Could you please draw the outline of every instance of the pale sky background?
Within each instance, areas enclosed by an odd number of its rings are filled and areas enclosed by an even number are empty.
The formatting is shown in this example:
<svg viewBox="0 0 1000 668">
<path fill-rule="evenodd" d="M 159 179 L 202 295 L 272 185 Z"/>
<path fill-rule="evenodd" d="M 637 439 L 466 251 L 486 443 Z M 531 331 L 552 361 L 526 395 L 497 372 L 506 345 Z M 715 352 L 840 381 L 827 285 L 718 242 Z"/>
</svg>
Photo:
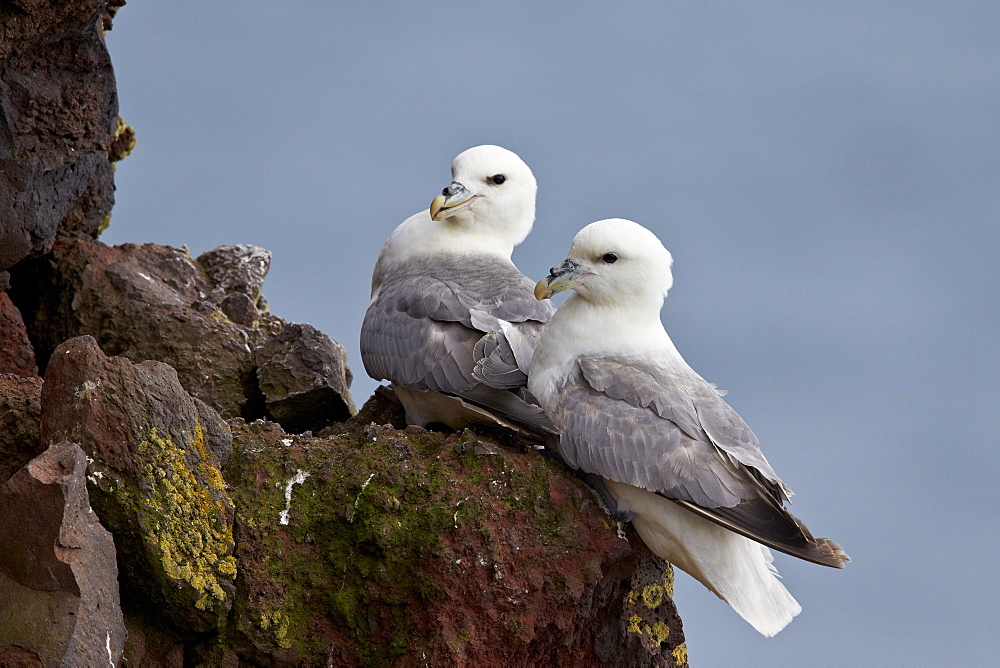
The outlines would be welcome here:
<svg viewBox="0 0 1000 668">
<path fill-rule="evenodd" d="M 755 430 L 773 467 L 798 494 L 792 509 L 815 533 L 840 541 L 855 560 L 840 572 L 777 555 L 776 563 L 805 611 L 776 638 L 765 639 L 694 581 L 679 573 L 677 597 L 693 666 L 1000 666 L 998 541 L 1000 385 L 1000 3 L 963 3 L 463 3 L 131 2 L 120 11 L 108 40 L 117 75 L 122 115 L 137 131 L 138 147 L 117 169 L 117 203 L 104 241 L 186 244 L 195 256 L 220 244 L 252 243 L 275 254 L 264 290 L 276 315 L 319 327 L 350 350 L 359 406 L 376 386 L 363 372 L 357 342 L 374 262 L 386 235 L 449 184 L 451 158 L 472 145 L 495 142 L 520 154 L 540 183 L 536 229 L 513 255 L 523 272 L 538 279 L 563 259 L 575 231 L 600 217 L 628 217 L 654 230 L 674 255 L 675 282 L 662 317 L 679 350 L 700 374 L 730 391 L 727 399 Z"/>
</svg>

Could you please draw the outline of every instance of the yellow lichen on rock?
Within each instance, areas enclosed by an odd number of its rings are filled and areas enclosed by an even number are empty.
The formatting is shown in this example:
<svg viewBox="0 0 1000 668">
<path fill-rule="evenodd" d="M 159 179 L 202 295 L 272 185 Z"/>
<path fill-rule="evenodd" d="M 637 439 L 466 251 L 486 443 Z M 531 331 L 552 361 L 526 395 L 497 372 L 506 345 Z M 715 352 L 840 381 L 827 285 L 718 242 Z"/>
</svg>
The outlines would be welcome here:
<svg viewBox="0 0 1000 668">
<path fill-rule="evenodd" d="M 98 236 L 102 233 L 109 227 L 111 219 L 111 212 L 108 212 L 103 218 L 96 231 L 95 236 Z"/>
<path fill-rule="evenodd" d="M 626 597 L 626 608 L 634 611 L 628 621 L 627 632 L 640 634 L 642 645 L 653 648 L 668 644 L 670 633 L 669 624 L 662 619 L 661 607 L 673 597 L 674 589 L 673 568 L 667 564 L 665 569 L 660 574 L 659 579 L 630 591 Z M 649 616 L 642 611 L 649 610 Z"/>
<path fill-rule="evenodd" d="M 663 602 L 665 598 L 673 598 L 674 592 L 674 575 L 672 567 L 668 565 L 661 575 L 661 581 L 644 586 L 641 590 L 633 590 L 628 593 L 626 601 L 629 606 L 635 605 L 640 599 L 644 606 L 649 609 L 654 609 L 660 606 Z"/>
<path fill-rule="evenodd" d="M 629 619 L 627 631 L 631 633 L 640 633 L 643 631 L 641 626 L 643 621 L 641 617 L 637 615 L 632 615 Z"/>
<path fill-rule="evenodd" d="M 212 465 L 205 448 L 203 431 L 197 426 L 194 443 L 200 457 L 195 467 L 206 484 L 201 484 L 186 460 L 184 450 L 154 428 L 139 445 L 139 453 L 144 461 L 142 474 L 152 487 L 151 493 L 142 501 L 142 522 L 156 537 L 152 544 L 167 577 L 185 582 L 201 595 L 194 605 L 199 609 L 205 609 L 226 597 L 219 578 L 230 579 L 236 575 L 236 562 L 233 556 L 234 542 L 226 504 L 228 500 L 219 470 Z"/>
<path fill-rule="evenodd" d="M 289 619 L 287 615 L 280 610 L 275 610 L 270 613 L 266 612 L 261 615 L 259 624 L 262 630 L 273 629 L 275 640 L 278 646 L 283 649 L 287 649 L 291 647 L 291 641 L 287 638 L 289 627 Z"/>
<path fill-rule="evenodd" d="M 648 635 L 655 645 L 662 644 L 668 640 L 670 633 L 669 627 L 666 623 L 659 621 L 650 624 L 644 620 L 638 615 L 633 615 L 629 620 L 627 632 Z"/>
<path fill-rule="evenodd" d="M 659 644 L 666 642 L 670 634 L 670 630 L 668 625 L 661 621 L 653 623 L 649 628 L 649 632 L 655 642 Z"/>
<path fill-rule="evenodd" d="M 129 155 L 136 148 L 136 137 L 134 127 L 126 125 L 122 117 L 118 115 L 116 129 L 108 150 L 108 159 L 112 162 L 116 162 L 120 161 Z"/>
<path fill-rule="evenodd" d="M 660 606 L 663 602 L 665 598 L 673 598 L 674 586 L 673 572 L 672 568 L 667 568 L 662 574 L 662 581 L 659 583 L 654 583 L 643 587 L 641 594 L 642 601 L 646 608 L 650 609 L 654 609 Z"/>
<path fill-rule="evenodd" d="M 682 643 L 675 647 L 672 654 L 676 666 L 683 666 L 687 664 L 688 660 L 688 654 L 686 646 L 686 643 Z"/>
<path fill-rule="evenodd" d="M 217 490 L 225 490 L 226 484 L 220 472 L 215 466 L 211 465 L 211 459 L 205 443 L 205 439 L 204 430 L 201 424 L 196 424 L 194 428 L 194 434 L 193 443 L 203 461 L 207 463 L 205 474 L 209 486 Z"/>
</svg>

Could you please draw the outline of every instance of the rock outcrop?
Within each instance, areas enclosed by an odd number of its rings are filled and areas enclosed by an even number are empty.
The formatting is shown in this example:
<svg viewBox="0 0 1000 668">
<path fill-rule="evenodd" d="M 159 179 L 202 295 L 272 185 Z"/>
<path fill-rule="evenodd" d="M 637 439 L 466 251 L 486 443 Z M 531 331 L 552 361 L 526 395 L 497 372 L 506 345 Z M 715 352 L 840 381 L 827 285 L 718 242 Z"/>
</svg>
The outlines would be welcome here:
<svg viewBox="0 0 1000 668">
<path fill-rule="evenodd" d="M 12 527 L 0 555 L 0 598 L 12 605 L 39 591 L 60 591 L 47 610 L 82 610 L 82 597 L 72 583 L 107 576 L 109 541 L 100 568 L 90 558 L 73 572 L 38 558 L 47 548 L 57 558 L 72 530 L 55 531 L 55 516 L 98 518 L 114 534 L 128 637 L 111 649 L 137 665 L 223 664 L 306 665 L 378 665 L 419 660 L 434 665 L 602 664 L 671 665 L 684 636 L 671 601 L 672 571 L 605 514 L 588 488 L 533 448 L 525 452 L 470 431 L 449 435 L 403 425 L 403 414 L 388 392 L 378 392 L 358 415 L 327 429 L 328 436 L 289 435 L 274 421 L 222 420 L 214 409 L 186 392 L 169 364 L 105 356 L 92 337 L 83 336 L 56 347 L 45 374 L 36 447 L 54 444 L 9 480 L 0 514 Z M 74 611 L 57 635 L 26 635 L 22 624 L 11 627 L 16 638 L 0 636 L 0 652 L 31 652 L 45 663 L 71 652 L 94 651 L 89 617 Z M 38 380 L 7 376 L 10 395 L 21 392 L 22 421 L 39 419 L 29 408 Z M 58 480 L 68 492 L 51 504 L 38 503 L 37 486 Z M 30 456 L 21 450 L 3 459 Z"/>
<path fill-rule="evenodd" d="M 213 302 L 222 303 L 229 296 L 244 295 L 255 305 L 261 294 L 263 284 L 271 263 L 271 254 L 268 250 L 247 244 L 224 245 L 200 255 L 196 260 L 213 286 Z"/>
<path fill-rule="evenodd" d="M 408 426 L 390 390 L 382 388 L 357 412 L 344 347 L 309 325 L 286 322 L 268 312 L 262 291 L 271 258 L 267 250 L 245 244 L 222 246 L 193 259 L 186 250 L 148 244 L 110 247 L 95 239 L 108 221 L 113 200 L 112 163 L 131 151 L 135 135 L 118 117 L 114 78 L 102 37 L 122 0 L 84 0 L 68 3 L 17 0 L 0 4 L 0 400 L 0 665 L 283 666 L 430 665 L 687 665 L 683 631 L 672 601 L 672 571 L 633 534 L 606 515 L 589 489 L 552 459 L 505 431 L 445 434 Z"/>
<path fill-rule="evenodd" d="M 648 553 L 641 541 L 624 539 L 588 489 L 538 453 L 517 453 L 468 431 L 451 435 L 376 425 L 363 419 L 344 424 L 339 434 L 325 438 L 286 436 L 275 423 L 233 421 L 234 454 L 224 472 L 237 507 L 237 548 L 242 582 L 251 593 L 234 605 L 235 641 L 227 647 L 249 657 L 276 657 L 290 663 L 331 661 L 336 665 L 388 665 L 394 661 L 432 665 L 645 665 L 658 656 L 660 640 L 681 642 L 679 620 L 672 630 L 645 615 L 625 615 L 629 598 L 641 602 L 644 590 L 657 589 L 660 613 L 676 614 L 664 593 L 672 586 L 669 567 Z M 660 633 L 653 652 L 641 643 L 655 625 Z"/>
<path fill-rule="evenodd" d="M 37 377 L 24 378 L 13 374 L 0 374 L 0 482 L 5 481 L 38 453 L 42 379 Z"/>
<path fill-rule="evenodd" d="M 79 443 L 88 456 L 94 509 L 116 536 L 125 585 L 177 626 L 198 634 L 218 629 L 232 605 L 236 568 L 232 533 L 233 505 L 218 469 L 227 461 L 232 445 L 229 428 L 212 408 L 187 394 L 180 384 L 172 366 L 151 360 L 136 365 L 124 358 L 107 358 L 91 337 L 79 337 L 58 346 L 49 365 L 42 394 L 41 437 L 43 443 L 70 440 Z"/>
<path fill-rule="evenodd" d="M 111 11 L 103 0 L 74 2 L 17 1 L 0 4 L 0 204 L 0 271 L 11 267 L 25 257 L 46 251 L 57 236 L 96 235 L 109 218 L 114 199 L 112 162 L 126 152 L 128 129 L 118 120 L 118 102 L 112 65 L 102 34 Z"/>
<path fill-rule="evenodd" d="M 25 377 L 38 377 L 38 369 L 35 359 L 33 347 L 28 337 L 23 320 L 19 311 L 6 293 L 6 281 L 0 281 L 0 374 L 9 374 Z"/>
<path fill-rule="evenodd" d="M 290 324 L 254 350 L 260 389 L 265 396 L 267 411 L 274 420 L 290 432 L 319 431 L 335 422 L 342 422 L 357 411 L 348 391 L 353 377 L 347 365 L 347 353 L 343 346 L 308 324 Z"/>
<path fill-rule="evenodd" d="M 126 633 L 119 598 L 115 543 L 89 505 L 87 486 L 87 457 L 78 445 L 63 441 L 48 448 L 0 486 L 0 608 L 0 665 L 88 666 L 117 665 L 124 651 Z"/>
<path fill-rule="evenodd" d="M 59 552 L 71 531 L 55 532 L 50 506 L 69 518 L 85 514 L 114 533 L 128 641 L 111 647 L 133 665 L 375 665 L 423 663 L 430 665 L 683 665 L 683 632 L 671 600 L 673 572 L 632 534 L 605 515 L 591 491 L 552 460 L 469 431 L 450 435 L 403 425 L 402 410 L 387 391 L 377 393 L 356 416 L 328 428 L 324 437 L 288 434 L 275 422 L 220 418 L 215 410 L 184 391 L 173 368 L 163 363 L 105 356 L 91 336 L 68 340 L 53 352 L 42 391 L 38 445 L 54 444 L 8 482 L 21 501 L 5 502 L 1 515 L 18 528 L 0 554 L 0 600 L 19 601 L 29 593 L 60 585 L 58 598 L 82 606 L 71 583 L 107 574 L 107 549 L 100 569 L 92 558 L 74 573 L 23 555 Z M 0 658 L 28 652 L 46 662 L 71 650 L 74 626 L 40 639 L 16 625 L 8 636 L 0 635 Z M 33 504 L 31 474 L 46 484 L 75 480 L 71 504 Z M 52 473 L 55 460 L 64 462 L 65 475 Z"/>
<path fill-rule="evenodd" d="M 268 313 L 258 311 L 245 290 L 254 292 L 257 300 L 263 279 L 260 258 L 268 252 L 251 246 L 223 247 L 193 260 L 185 250 L 150 244 L 109 247 L 92 239 L 58 239 L 47 254 L 22 262 L 12 274 L 10 293 L 22 311 L 40 368 L 45 368 L 55 347 L 69 338 L 91 334 L 105 352 L 137 361 L 158 360 L 174 366 L 184 388 L 228 417 L 279 419 L 291 430 L 306 430 L 323 418 L 287 421 L 284 405 L 308 403 L 312 410 L 339 420 L 355 411 L 348 389 L 350 381 L 344 349 L 305 324 L 283 334 L 286 322 Z M 267 355 L 271 370 L 263 376 L 280 379 L 270 385 L 273 394 L 265 400 L 258 381 L 260 372 L 255 351 L 263 346 L 267 351 L 288 348 L 286 367 Z M 224 309 L 241 297 L 244 305 L 235 323 Z M 259 281 L 233 279 L 233 275 L 258 275 Z M 213 259 L 209 270 L 200 265 L 205 257 Z M 268 414 L 268 406 L 276 406 L 277 415 Z M 218 272 L 226 257 L 227 272 Z"/>
</svg>

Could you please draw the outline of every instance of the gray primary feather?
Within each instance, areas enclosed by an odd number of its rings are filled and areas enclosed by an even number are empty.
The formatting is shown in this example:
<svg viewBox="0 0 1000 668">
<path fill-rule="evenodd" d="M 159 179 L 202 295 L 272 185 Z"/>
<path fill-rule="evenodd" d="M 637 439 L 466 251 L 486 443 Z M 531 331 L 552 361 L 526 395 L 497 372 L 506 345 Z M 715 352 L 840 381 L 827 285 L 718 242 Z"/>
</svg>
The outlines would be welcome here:
<svg viewBox="0 0 1000 668">
<path fill-rule="evenodd" d="M 561 435 L 558 450 L 570 465 L 607 478 L 656 492 L 723 526 L 781 551 L 822 564 L 840 567 L 846 556 L 834 542 L 813 538 L 806 528 L 782 506 L 790 493 L 761 454 L 756 437 L 734 410 L 725 403 L 711 385 L 692 372 L 668 369 L 638 357 L 577 357 L 578 374 L 559 390 L 559 403 L 550 414 Z"/>
<path fill-rule="evenodd" d="M 721 398 L 717 390 L 698 375 L 687 369 L 672 370 L 635 357 L 625 358 L 582 356 L 577 360 L 583 376 L 589 386 L 611 398 L 626 402 L 634 407 L 649 407 L 661 418 L 669 420 L 689 438 L 697 442 L 708 442 L 739 463 L 756 471 L 755 475 L 777 501 L 787 500 L 791 493 L 770 466 L 761 451 L 756 437 L 739 415 Z M 716 454 L 715 449 L 705 449 Z M 732 504 L 716 503 L 723 506 Z"/>
<path fill-rule="evenodd" d="M 476 363 L 473 374 L 476 379 L 492 387 L 510 389 L 526 386 L 529 363 L 540 333 L 542 324 L 534 322 L 527 322 L 516 325 L 501 320 L 495 330 L 491 331 L 477 342 L 474 352 Z"/>
<path fill-rule="evenodd" d="M 374 379 L 391 381 L 412 389 L 428 389 L 460 397 L 518 418 L 520 413 L 547 431 L 552 428 L 537 406 L 523 406 L 524 402 L 535 403 L 524 388 L 527 367 L 542 327 L 555 310 L 551 302 L 535 300 L 533 293 L 534 284 L 509 262 L 483 254 L 441 254 L 433 257 L 409 260 L 383 278 L 364 318 L 361 336 L 361 353 L 366 370 Z"/>
</svg>

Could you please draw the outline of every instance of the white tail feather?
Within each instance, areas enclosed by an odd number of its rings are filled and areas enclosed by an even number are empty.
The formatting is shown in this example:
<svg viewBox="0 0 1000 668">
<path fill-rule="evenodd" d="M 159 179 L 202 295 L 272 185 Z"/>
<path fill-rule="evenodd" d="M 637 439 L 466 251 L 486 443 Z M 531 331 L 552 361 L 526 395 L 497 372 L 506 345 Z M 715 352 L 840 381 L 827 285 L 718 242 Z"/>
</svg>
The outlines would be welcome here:
<svg viewBox="0 0 1000 668">
<path fill-rule="evenodd" d="M 653 552 L 689 574 L 726 602 L 761 634 L 768 637 L 777 634 L 801 611 L 801 607 L 781 583 L 770 552 L 766 547 L 702 518 L 670 501 L 646 490 L 608 480 L 606 484 L 622 510 L 629 510 L 635 513 L 632 523 L 642 539 Z"/>
</svg>

